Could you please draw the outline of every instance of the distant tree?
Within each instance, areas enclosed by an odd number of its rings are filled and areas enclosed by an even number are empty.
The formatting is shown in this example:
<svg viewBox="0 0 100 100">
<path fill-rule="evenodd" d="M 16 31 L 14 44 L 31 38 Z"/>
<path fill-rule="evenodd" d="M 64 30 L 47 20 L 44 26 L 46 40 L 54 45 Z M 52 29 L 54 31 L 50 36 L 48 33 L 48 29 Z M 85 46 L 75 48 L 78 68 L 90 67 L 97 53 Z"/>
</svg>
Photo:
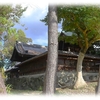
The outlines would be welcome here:
<svg viewBox="0 0 100 100">
<path fill-rule="evenodd" d="M 8 39 L 4 42 L 4 46 L 2 51 L 6 58 L 9 59 L 10 59 L 13 52 L 14 46 L 17 40 L 18 41 L 25 43 L 32 43 L 32 39 L 31 38 L 27 38 L 25 34 L 21 29 L 19 30 L 14 29 L 11 31 L 10 29 L 10 33 L 11 32 L 9 36 L 8 34 L 6 38 Z M 12 33 L 12 34 L 11 35 L 11 33 Z"/>
<path fill-rule="evenodd" d="M 23 13 L 26 9 L 27 8 L 22 8 L 21 5 L 15 5 L 17 6 L 11 5 L 0 5 L 0 42 L 3 40 L 4 40 L 6 39 L 4 38 L 8 39 L 6 38 L 8 34 L 9 34 L 8 31 L 12 30 L 12 27 L 16 24 L 14 23 L 19 23 L 19 20 Z M 2 67 L 4 66 L 0 66 L 0 93 L 2 93 L 6 94 L 6 90 L 3 78 L 2 79 L 1 67 Z M 5 32 L 6 36 L 3 38 L 5 39 L 2 39 L 2 36 Z M 2 56 L 2 50 L 0 50 L 1 51 L 0 53 Z"/>
<path fill-rule="evenodd" d="M 49 5 L 49 9 L 48 24 L 48 51 L 47 64 L 45 78 L 44 89 L 44 93 L 47 94 L 54 94 L 55 90 L 56 78 L 57 62 L 58 58 L 58 33 L 57 29 L 58 31 L 58 27 L 57 23 L 58 25 L 56 11 L 57 10 L 56 5 Z"/>
<path fill-rule="evenodd" d="M 20 5 L 15 5 L 17 6 L 11 5 L 0 5 L 0 34 L 4 33 L 2 32 L 7 32 L 9 29 L 15 25 L 15 23 L 20 23 L 19 20 L 23 14 L 23 12 L 28 8 L 22 8 L 22 6 Z"/>
</svg>

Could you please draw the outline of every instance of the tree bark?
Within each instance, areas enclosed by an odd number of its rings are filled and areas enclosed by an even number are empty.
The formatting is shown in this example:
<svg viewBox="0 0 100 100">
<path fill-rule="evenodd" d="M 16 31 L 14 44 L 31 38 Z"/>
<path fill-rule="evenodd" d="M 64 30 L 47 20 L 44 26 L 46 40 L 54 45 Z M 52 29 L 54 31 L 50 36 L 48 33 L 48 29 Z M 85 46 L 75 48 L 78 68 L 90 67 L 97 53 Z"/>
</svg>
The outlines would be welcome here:
<svg viewBox="0 0 100 100">
<path fill-rule="evenodd" d="M 76 82 L 74 86 L 74 88 L 79 88 L 87 85 L 84 79 L 83 80 L 82 69 L 82 64 L 85 54 L 81 52 L 80 52 L 78 57 L 77 66 L 77 78 Z"/>
<path fill-rule="evenodd" d="M 47 64 L 45 78 L 44 89 L 44 93 L 47 94 L 54 94 L 56 85 L 56 73 L 58 61 L 58 25 L 56 11 L 57 10 L 55 5 L 49 5 L 49 9 L 48 24 L 48 49 Z"/>
<path fill-rule="evenodd" d="M 98 81 L 96 89 L 96 94 L 99 95 L 100 95 L 100 64 L 99 66 L 99 74 Z"/>
<path fill-rule="evenodd" d="M 0 71 L 0 94 L 7 94 L 6 91 L 6 89 L 3 77 L 2 78 L 2 73 Z"/>
</svg>

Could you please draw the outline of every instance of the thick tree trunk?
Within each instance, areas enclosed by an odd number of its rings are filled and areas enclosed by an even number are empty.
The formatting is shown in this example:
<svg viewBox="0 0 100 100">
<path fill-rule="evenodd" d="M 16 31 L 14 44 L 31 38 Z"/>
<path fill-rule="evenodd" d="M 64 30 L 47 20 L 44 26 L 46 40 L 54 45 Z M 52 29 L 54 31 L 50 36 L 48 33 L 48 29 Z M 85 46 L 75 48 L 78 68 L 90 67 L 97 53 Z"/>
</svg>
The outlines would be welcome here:
<svg viewBox="0 0 100 100">
<path fill-rule="evenodd" d="M 2 77 L 1 71 L 0 73 L 0 94 L 6 94 L 6 89 L 5 85 L 4 80 Z"/>
<path fill-rule="evenodd" d="M 82 64 L 85 54 L 81 52 L 80 52 L 78 57 L 77 66 L 77 78 L 76 82 L 74 86 L 74 88 L 79 88 L 87 85 L 83 78 L 82 71 Z"/>
<path fill-rule="evenodd" d="M 100 64 L 99 66 L 99 74 L 98 81 L 96 89 L 96 94 L 99 95 L 100 95 Z"/>
<path fill-rule="evenodd" d="M 56 6 L 54 5 L 49 5 L 49 11 L 48 26 L 48 50 L 47 65 L 45 77 L 44 90 L 45 95 L 46 94 L 54 94 L 55 90 L 56 78 L 56 74 L 58 59 L 58 25 L 56 11 Z"/>
</svg>

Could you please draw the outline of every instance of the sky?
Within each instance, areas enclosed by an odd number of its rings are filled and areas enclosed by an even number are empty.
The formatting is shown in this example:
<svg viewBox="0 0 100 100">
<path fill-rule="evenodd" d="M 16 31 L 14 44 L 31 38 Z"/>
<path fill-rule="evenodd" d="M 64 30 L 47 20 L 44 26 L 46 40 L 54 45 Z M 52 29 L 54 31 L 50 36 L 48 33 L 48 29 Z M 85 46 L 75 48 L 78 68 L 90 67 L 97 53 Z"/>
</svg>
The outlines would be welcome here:
<svg viewBox="0 0 100 100">
<path fill-rule="evenodd" d="M 22 5 L 23 7 L 27 6 L 28 7 L 27 9 L 23 14 L 22 19 L 21 17 L 20 22 L 21 24 L 25 24 L 25 25 L 23 28 L 21 25 L 17 24 L 14 26 L 18 29 L 21 29 L 25 32 L 26 36 L 27 37 L 32 39 L 33 43 L 33 44 L 37 44 L 45 46 L 49 45 L 48 44 L 48 26 L 44 24 L 46 23 L 39 21 L 42 19 L 44 19 L 48 12 L 48 3 L 43 4 L 41 5 L 42 4 L 32 3 L 23 3 Z M 61 30 L 61 26 L 59 23 L 58 28 L 59 33 Z M 24 29 L 28 28 L 27 29 L 27 30 Z"/>
<path fill-rule="evenodd" d="M 17 24 L 14 26 L 18 29 L 21 29 L 25 32 L 26 36 L 27 37 L 32 39 L 33 43 L 34 44 L 38 44 L 42 45 L 47 46 L 48 42 L 48 26 L 45 25 L 45 23 L 41 22 L 40 19 L 43 19 L 46 15 L 48 11 L 48 6 L 47 4 L 43 5 L 39 5 L 27 3 L 22 4 L 23 8 L 24 6 L 28 6 L 27 10 L 23 13 L 23 15 L 20 20 L 20 22 L 21 24 L 25 24 L 25 25 L 23 28 L 22 26 L 18 24 Z M 26 29 L 28 30 L 25 30 Z"/>
<path fill-rule="evenodd" d="M 8 0 L 4 1 L 6 0 L 3 0 L 4 3 L 8 3 L 6 2 L 9 1 L 9 3 L 11 3 L 15 4 L 20 3 L 23 7 L 27 6 L 28 7 L 26 11 L 24 12 L 22 18 L 21 16 L 20 22 L 21 24 L 25 24 L 25 25 L 23 28 L 21 25 L 17 24 L 14 26 L 18 29 L 22 29 L 25 32 L 26 36 L 27 37 L 32 39 L 33 43 L 34 44 L 38 44 L 46 46 L 48 45 L 48 26 L 44 25 L 46 24 L 40 21 L 40 19 L 42 19 L 47 15 L 48 9 L 48 4 L 51 3 L 56 4 L 54 3 L 59 4 L 75 4 L 73 5 L 78 4 L 82 4 L 86 3 L 85 4 L 89 2 L 85 1 L 85 0 L 80 2 L 80 0 L 71 0 L 68 2 L 65 1 L 67 0 L 59 0 L 59 2 L 58 2 L 55 0 L 44 0 L 46 1 L 42 0 L 30 1 L 30 2 L 27 0 L 21 0 L 21 2 L 18 0 L 19 1 L 10 0 L 10 1 Z M 93 4 L 98 3 L 98 0 L 93 0 L 89 3 Z M 58 25 L 58 31 L 61 32 L 61 25 Z M 28 28 L 27 29 L 27 30 L 24 29 Z"/>
<path fill-rule="evenodd" d="M 38 0 L 37 1 L 36 3 L 36 1 L 34 2 L 25 2 L 21 3 L 23 7 L 26 6 L 28 6 L 27 10 L 25 11 L 23 15 L 24 17 L 23 19 L 23 16 L 20 20 L 21 23 L 26 25 L 24 26 L 26 27 L 21 27 L 21 26 L 17 24 L 15 27 L 23 29 L 24 33 L 25 31 L 26 37 L 27 37 L 32 39 L 33 43 L 34 44 L 38 44 L 46 46 L 48 45 L 48 26 L 44 25 L 46 24 L 42 22 L 39 20 L 45 18 L 46 14 L 47 16 L 48 8 L 48 4 L 49 4 L 50 0 L 49 1 L 49 2 L 45 1 L 43 2 L 43 0 L 42 1 L 41 3 L 40 1 L 38 2 Z M 82 1 L 84 2 L 80 2 L 76 0 L 74 1 L 76 2 L 72 2 L 72 0 L 69 1 L 71 2 L 66 2 L 63 0 L 59 0 L 59 2 L 56 1 L 54 2 L 54 0 L 53 1 L 51 0 L 51 3 L 55 3 L 57 4 L 58 3 L 63 3 L 63 1 L 65 5 L 65 3 L 68 4 L 81 4 L 79 3 L 83 4 L 88 2 L 86 1 L 87 2 Z M 61 32 L 61 25 L 58 25 L 58 31 Z M 91 5 L 92 3 L 94 4 L 93 0 L 91 1 Z M 96 0 L 95 0 L 95 2 L 96 4 Z M 24 29 L 27 28 L 27 30 Z"/>
</svg>

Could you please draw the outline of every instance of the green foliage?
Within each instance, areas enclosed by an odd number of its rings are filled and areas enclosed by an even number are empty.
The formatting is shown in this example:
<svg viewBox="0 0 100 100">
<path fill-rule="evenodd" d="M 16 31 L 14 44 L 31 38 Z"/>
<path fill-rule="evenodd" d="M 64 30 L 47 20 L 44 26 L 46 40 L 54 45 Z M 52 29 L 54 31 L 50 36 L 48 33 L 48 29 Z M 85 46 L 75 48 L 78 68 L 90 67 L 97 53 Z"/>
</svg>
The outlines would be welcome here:
<svg viewBox="0 0 100 100">
<path fill-rule="evenodd" d="M 71 44 L 77 44 L 77 40 L 76 42 L 77 38 L 77 37 L 75 33 L 71 33 L 73 34 L 70 36 L 65 35 L 67 36 L 59 36 L 58 38 L 59 42 L 61 39 L 63 41 L 64 40 L 67 44 L 69 40 Z"/>
<path fill-rule="evenodd" d="M 14 46 L 17 40 L 18 41 L 26 43 L 32 43 L 32 39 L 31 38 L 27 38 L 25 34 L 22 30 L 18 30 L 13 28 L 9 30 L 8 33 L 7 37 L 7 41 L 5 41 L 4 45 L 3 54 L 8 58 L 10 58 L 13 52 Z"/>
<path fill-rule="evenodd" d="M 80 46 L 81 50 L 81 52 L 85 53 L 90 46 L 95 42 L 100 40 L 100 9 L 99 5 L 94 6 L 96 5 L 89 6 L 85 5 L 77 6 L 59 5 L 57 9 L 58 22 L 62 24 L 62 31 L 67 32 L 69 31 L 74 33 L 74 35 L 66 37 L 66 40 L 64 37 L 64 40 L 72 44 L 78 44 Z M 40 21 L 45 22 L 46 26 L 48 23 L 48 13 L 47 16 L 42 20 Z"/>
<path fill-rule="evenodd" d="M 26 42 L 24 43 L 28 42 L 32 42 L 32 40 L 28 38 L 26 38 L 25 34 L 22 30 L 18 30 L 12 27 L 16 24 L 14 23 L 19 23 L 20 25 L 19 19 L 20 21 L 21 16 L 22 16 L 24 11 L 26 11 L 27 7 L 23 8 L 22 7 L 21 5 L 0 5 L 0 37 L 3 37 L 3 39 L 0 38 L 0 41 L 5 40 L 6 40 L 4 44 L 4 48 L 2 52 L 6 56 L 9 58 L 11 55 L 15 42 L 15 41 L 19 40 L 17 41 Z"/>
<path fill-rule="evenodd" d="M 4 65 L 4 63 L 2 57 L 0 57 L 0 67 L 1 69 Z"/>
<path fill-rule="evenodd" d="M 19 20 L 23 13 L 27 8 L 22 8 L 21 5 L 15 5 L 17 6 L 9 5 L 0 5 L 0 33 L 1 35 L 4 31 L 8 32 L 6 31 L 10 30 L 10 28 L 14 26 L 15 23 L 19 23 Z"/>
<path fill-rule="evenodd" d="M 68 37 L 70 39 L 67 39 L 67 43 L 68 42 L 72 43 L 73 38 L 74 39 L 73 43 L 75 43 L 79 45 L 81 49 L 81 50 L 84 54 L 87 50 L 92 44 L 93 43 L 99 40 L 100 40 L 100 27 L 99 29 L 100 25 L 100 7 L 98 6 L 84 6 L 86 5 L 82 6 L 69 6 L 63 5 L 65 6 L 59 6 L 58 9 L 58 18 L 59 22 L 62 22 L 62 30 L 66 32 L 69 31 L 70 31 L 76 34 L 76 35 L 73 36 L 73 34 L 70 38 Z"/>
<path fill-rule="evenodd" d="M 43 89 L 43 87 L 41 85 L 38 90 L 38 91 L 42 91 Z"/>
<path fill-rule="evenodd" d="M 12 85 L 8 84 L 7 83 L 6 88 L 7 93 L 10 93 L 12 89 Z M 6 77 L 4 70 L 4 68 L 0 68 L 0 71 L 3 79 L 7 78 Z"/>
<path fill-rule="evenodd" d="M 5 79 L 6 78 L 4 70 L 4 68 L 0 68 L 0 71 L 3 79 L 4 78 Z"/>
<path fill-rule="evenodd" d="M 16 30 L 11 28 L 16 24 L 14 23 L 19 23 L 19 21 L 23 13 L 27 8 L 22 8 L 21 5 L 14 5 L 16 6 L 12 5 L 0 5 L 0 43 L 2 39 L 3 41 L 2 37 L 3 33 L 6 33 L 6 36 L 4 38 L 8 39 L 6 38 L 10 36 L 8 35 L 10 35 L 16 32 Z M 0 67 L 3 67 L 4 63 L 3 60 L 5 60 L 1 57 L 0 58 Z M 0 52 L 2 54 L 4 54 L 4 51 L 7 53 L 9 53 L 9 51 L 6 47 L 5 49 L 3 52 L 1 49 Z M 12 49 L 12 46 L 11 46 L 8 48 Z M 16 33 L 16 37 L 17 39 L 17 35 Z M 0 57 L 1 56 L 3 55 L 0 55 Z"/>
<path fill-rule="evenodd" d="M 32 43 L 32 39 L 31 38 L 27 38 L 25 34 L 22 30 L 18 30 L 17 32 L 18 36 L 18 41 L 19 41 L 26 43 L 30 43 L 28 42 Z"/>
<path fill-rule="evenodd" d="M 47 24 L 48 26 L 48 12 L 44 19 L 39 20 L 43 22 L 44 22 L 46 26 Z"/>
<path fill-rule="evenodd" d="M 12 87 L 13 89 L 12 85 L 8 84 L 7 83 L 6 89 L 7 93 L 11 93 Z"/>
</svg>

